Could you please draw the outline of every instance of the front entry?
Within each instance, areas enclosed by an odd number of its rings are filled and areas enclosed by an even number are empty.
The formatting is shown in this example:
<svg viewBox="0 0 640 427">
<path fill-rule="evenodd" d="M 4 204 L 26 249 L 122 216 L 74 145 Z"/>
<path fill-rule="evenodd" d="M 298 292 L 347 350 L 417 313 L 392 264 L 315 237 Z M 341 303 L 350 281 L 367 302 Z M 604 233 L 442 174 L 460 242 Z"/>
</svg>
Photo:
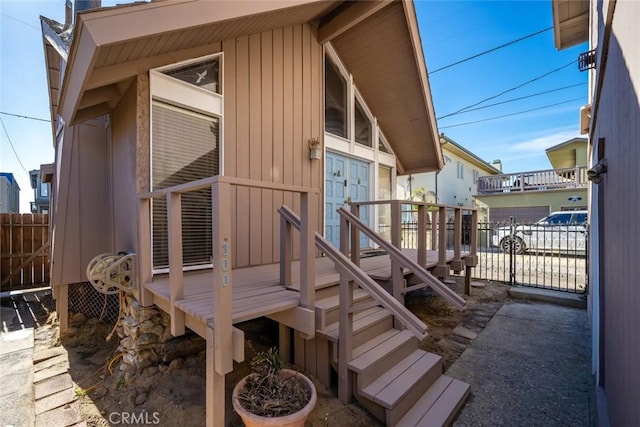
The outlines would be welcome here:
<svg viewBox="0 0 640 427">
<path fill-rule="evenodd" d="M 340 244 L 340 218 L 336 211 L 339 207 L 345 207 L 349 201 L 369 201 L 369 163 L 351 158 L 335 153 L 327 151 L 325 166 L 325 238 L 338 248 Z M 369 209 L 364 207 L 360 213 L 360 218 L 369 225 Z M 361 248 L 368 247 L 369 243 L 367 238 L 361 233 L 360 242 Z"/>
</svg>

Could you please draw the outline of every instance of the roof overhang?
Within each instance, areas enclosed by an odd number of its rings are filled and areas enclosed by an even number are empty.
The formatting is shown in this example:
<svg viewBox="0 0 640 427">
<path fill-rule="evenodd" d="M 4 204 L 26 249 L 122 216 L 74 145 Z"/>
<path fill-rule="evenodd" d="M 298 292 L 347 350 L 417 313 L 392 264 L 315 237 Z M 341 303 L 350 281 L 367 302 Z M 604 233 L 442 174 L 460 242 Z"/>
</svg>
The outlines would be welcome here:
<svg viewBox="0 0 640 427">
<path fill-rule="evenodd" d="M 588 142 L 586 138 L 582 138 L 576 137 L 546 149 L 546 154 L 550 162 L 555 169 L 571 168 L 576 166 L 577 157 L 576 152 L 580 150 L 587 151 Z"/>
<path fill-rule="evenodd" d="M 566 48 L 588 41 L 589 31 L 589 14 L 590 0 L 552 0 L 554 35 L 555 46 L 559 50 Z"/>
<path fill-rule="evenodd" d="M 465 148 L 443 135 L 440 139 L 442 149 L 456 155 L 460 158 L 479 168 L 484 173 L 490 175 L 502 174 L 502 172 L 480 158 Z"/>
<path fill-rule="evenodd" d="M 397 158 L 398 174 L 408 174 L 440 170 L 444 166 L 426 66 L 413 2 L 404 0 L 395 2 L 363 3 L 350 3 L 343 13 L 345 15 L 352 9 L 378 8 L 365 19 L 352 25 L 341 32 L 327 29 L 341 16 L 334 17 L 319 27 L 319 37 L 322 42 L 330 41 L 346 67 L 353 76 L 355 84 L 368 106 L 374 113 Z"/>
<path fill-rule="evenodd" d="M 105 114 L 113 109 L 136 76 L 154 68 L 216 52 L 223 40 L 306 22 L 319 22 L 318 35 L 320 43 L 330 42 L 353 77 L 360 93 L 375 116 L 397 158 L 398 172 L 404 174 L 441 170 L 443 163 L 433 105 L 414 7 L 410 0 L 394 1 L 385 0 L 357 2 L 306 0 L 254 1 L 250 2 L 220 1 L 167 0 L 157 2 L 132 4 L 81 12 L 77 16 L 68 63 L 63 82 L 58 111 L 67 124 L 72 125 Z"/>
<path fill-rule="evenodd" d="M 68 51 L 69 47 L 65 42 L 60 35 L 64 28 L 62 24 L 47 18 L 40 16 L 45 58 L 46 75 L 49 93 L 50 117 L 52 129 L 52 134 L 55 134 L 55 129 L 56 117 L 58 113 L 61 77 L 63 70 L 63 64 L 68 60 Z M 55 138 L 53 140 L 55 144 Z"/>
</svg>

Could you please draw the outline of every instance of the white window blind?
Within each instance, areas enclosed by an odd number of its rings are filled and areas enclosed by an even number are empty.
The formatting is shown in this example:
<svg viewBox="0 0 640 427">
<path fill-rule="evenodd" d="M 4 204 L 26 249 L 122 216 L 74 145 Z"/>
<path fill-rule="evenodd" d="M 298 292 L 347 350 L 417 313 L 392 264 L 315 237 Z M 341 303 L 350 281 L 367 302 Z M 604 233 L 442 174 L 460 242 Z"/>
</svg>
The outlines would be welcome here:
<svg viewBox="0 0 640 427">
<path fill-rule="evenodd" d="M 152 187 L 153 191 L 219 174 L 219 118 L 202 114 L 154 101 L 152 108 Z M 209 188 L 182 194 L 182 216 L 183 262 L 185 266 L 210 264 L 212 255 L 212 239 L 211 190 Z M 168 268 L 168 247 L 166 202 L 165 198 L 153 198 L 153 266 L 156 270 Z"/>
</svg>

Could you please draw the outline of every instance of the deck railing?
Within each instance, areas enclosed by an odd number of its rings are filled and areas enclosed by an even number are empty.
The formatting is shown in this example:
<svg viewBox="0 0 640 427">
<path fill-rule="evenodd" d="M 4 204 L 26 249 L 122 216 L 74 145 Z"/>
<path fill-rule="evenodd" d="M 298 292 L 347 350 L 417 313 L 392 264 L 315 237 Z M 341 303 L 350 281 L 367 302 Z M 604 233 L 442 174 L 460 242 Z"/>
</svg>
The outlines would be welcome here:
<svg viewBox="0 0 640 427">
<path fill-rule="evenodd" d="M 482 176 L 478 178 L 477 189 L 478 194 L 508 193 L 515 192 L 543 191 L 576 188 L 586 188 L 588 182 L 586 173 L 587 169 L 585 165 L 580 167 L 534 171 L 506 174 L 486 176 Z"/>
<path fill-rule="evenodd" d="M 371 308 L 372 303 L 354 304 L 353 295 L 356 284 L 367 291 L 375 300 L 374 305 L 381 305 L 393 313 L 395 319 L 412 332 L 419 340 L 427 336 L 427 326 L 401 303 L 395 299 L 355 263 L 346 256 L 346 233 L 341 233 L 341 245 L 343 252 L 336 248 L 316 231 L 315 236 L 315 245 L 329 258 L 334 262 L 340 275 L 340 285 L 339 294 L 340 298 L 339 331 L 339 365 L 338 369 L 339 383 L 339 398 L 344 402 L 349 401 L 352 391 L 351 377 L 348 373 L 348 363 L 353 359 L 353 316 L 357 312 Z M 283 206 L 278 210 L 283 221 L 297 229 L 301 229 L 301 221 L 287 206 Z"/>
<path fill-rule="evenodd" d="M 176 302 L 184 298 L 183 271 L 181 195 L 188 192 L 211 188 L 212 200 L 212 225 L 213 269 L 212 278 L 213 298 L 212 302 L 214 317 L 208 326 L 211 330 L 215 329 L 213 336 L 215 364 L 215 372 L 221 376 L 233 370 L 232 282 L 232 234 L 231 187 L 236 186 L 296 193 L 300 195 L 301 216 L 300 261 L 300 305 L 313 310 L 315 294 L 315 252 L 313 239 L 314 227 L 317 222 L 318 203 L 317 196 L 320 190 L 312 188 L 223 176 L 214 176 L 139 195 L 139 277 L 139 299 L 143 305 L 150 305 L 153 299 L 144 286 L 152 280 L 151 219 L 151 199 L 166 197 L 167 212 L 169 267 L 171 332 L 174 337 L 185 333 L 185 314 L 176 306 Z M 282 278 L 284 285 L 290 279 L 290 275 Z"/>
<path fill-rule="evenodd" d="M 377 201 L 359 201 L 351 203 L 351 213 L 358 217 L 362 209 L 371 206 L 391 205 L 390 243 L 398 249 L 411 247 L 418 250 L 417 264 L 422 267 L 426 266 L 428 249 L 437 251 L 438 257 L 437 265 L 432 269 L 432 273 L 438 278 L 446 278 L 450 269 L 460 271 L 477 265 L 477 230 L 478 214 L 476 209 L 469 207 L 452 206 L 422 202 L 401 200 L 381 200 Z M 392 262 L 392 279 L 396 286 L 401 286 L 402 279 L 401 268 L 397 262 Z M 447 252 L 450 230 L 453 230 L 453 259 L 447 263 Z M 415 230 L 409 232 L 404 225 L 408 212 L 417 226 Z M 352 230 L 352 251 L 359 252 L 358 230 Z M 463 241 L 467 241 L 466 247 L 469 251 L 463 258 L 462 253 Z M 470 221 L 463 223 L 463 217 L 465 213 L 470 216 Z"/>
</svg>

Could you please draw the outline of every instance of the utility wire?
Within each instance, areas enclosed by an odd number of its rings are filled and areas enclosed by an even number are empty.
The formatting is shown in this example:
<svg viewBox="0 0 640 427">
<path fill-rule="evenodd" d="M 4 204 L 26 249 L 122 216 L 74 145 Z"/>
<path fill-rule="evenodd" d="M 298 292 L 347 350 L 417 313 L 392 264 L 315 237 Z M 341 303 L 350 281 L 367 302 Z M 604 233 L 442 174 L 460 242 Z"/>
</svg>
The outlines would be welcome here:
<svg viewBox="0 0 640 427">
<path fill-rule="evenodd" d="M 11 16 L 4 13 L 1 13 L 1 15 L 5 17 L 13 20 L 17 22 L 21 23 L 38 31 L 42 30 L 26 22 Z"/>
<path fill-rule="evenodd" d="M 50 123 L 51 121 L 47 119 L 38 118 L 30 116 L 21 115 L 10 113 L 0 111 L 0 115 L 1 114 L 15 117 L 29 119 L 39 121 L 46 122 Z"/>
<path fill-rule="evenodd" d="M 509 89 L 503 91 L 495 95 L 489 97 L 470 105 L 465 107 L 443 116 L 441 118 L 449 117 L 477 106 L 485 102 L 503 95 L 518 89 L 543 78 L 549 75 L 557 72 L 575 63 L 578 60 L 572 60 L 567 64 L 555 69 L 548 72 Z"/>
<path fill-rule="evenodd" d="M 491 107 L 521 100 L 539 96 L 550 93 L 568 89 L 586 84 L 586 82 L 582 82 L 584 83 L 579 83 L 562 87 L 549 90 L 528 95 L 503 101 L 474 108 L 467 109 L 463 111 L 457 113 L 453 113 L 443 116 L 437 117 L 437 120 L 455 115 L 462 114 Z"/>
<path fill-rule="evenodd" d="M 512 116 L 519 115 L 548 108 L 564 104 L 585 98 L 583 97 L 579 97 L 556 103 L 543 106 L 522 111 L 508 114 L 499 116 L 482 119 L 468 122 L 460 123 L 452 125 L 444 126 L 439 127 L 439 129 L 443 129 L 456 127 L 468 125 L 483 122 L 489 121 Z"/>
<path fill-rule="evenodd" d="M 28 173 L 21 160 L 17 153 L 8 133 L 3 121 L 1 117 L 0 118 L 0 124 L 1 124 L 8 141 L 20 165 L 24 171 L 24 172 L 28 174 Z"/>
<path fill-rule="evenodd" d="M 437 69 L 430 72 L 427 74 L 431 75 L 435 73 L 452 67 L 487 54 L 511 45 L 530 38 L 550 30 L 554 27 L 552 26 L 547 28 L 546 28 L 530 34 L 520 38 L 506 43 L 488 50 L 484 51 L 474 55 Z"/>
</svg>

